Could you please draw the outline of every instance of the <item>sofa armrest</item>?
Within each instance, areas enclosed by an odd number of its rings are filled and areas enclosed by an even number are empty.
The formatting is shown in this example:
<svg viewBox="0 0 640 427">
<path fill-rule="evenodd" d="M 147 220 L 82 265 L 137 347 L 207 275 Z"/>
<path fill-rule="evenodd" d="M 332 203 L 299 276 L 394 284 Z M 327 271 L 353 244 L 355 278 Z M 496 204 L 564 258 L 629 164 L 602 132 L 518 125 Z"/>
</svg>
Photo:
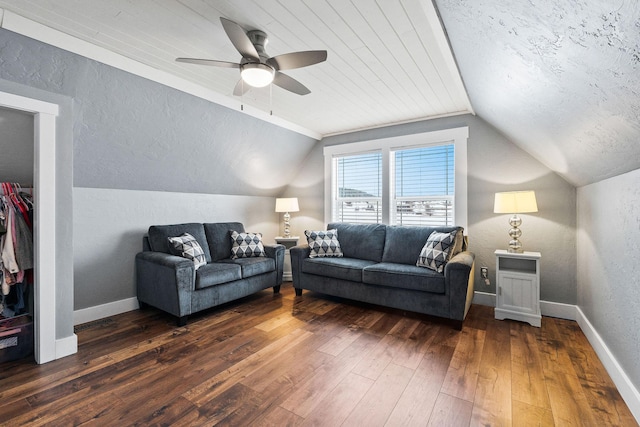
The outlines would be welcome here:
<svg viewBox="0 0 640 427">
<path fill-rule="evenodd" d="M 294 289 L 300 282 L 300 275 L 302 266 L 302 262 L 307 258 L 309 258 L 310 250 L 309 245 L 305 243 L 294 247 L 290 248 L 290 253 L 292 273 L 292 278 Z"/>
<path fill-rule="evenodd" d="M 266 256 L 275 260 L 277 275 L 276 287 L 277 286 L 281 285 L 283 280 L 284 262 L 285 246 L 280 244 L 275 244 L 271 245 L 264 245 L 263 244 Z"/>
<path fill-rule="evenodd" d="M 137 296 L 139 301 L 161 309 L 178 317 L 182 317 L 191 314 L 191 295 L 195 288 L 195 266 L 192 260 L 160 252 L 147 251 L 138 253 L 135 259 Z"/>
<path fill-rule="evenodd" d="M 474 278 L 475 254 L 469 251 L 465 251 L 457 254 L 447 263 L 444 270 L 445 280 L 445 286 L 449 293 L 451 317 L 456 320 L 464 320 L 472 301 L 474 292 Z"/>
</svg>

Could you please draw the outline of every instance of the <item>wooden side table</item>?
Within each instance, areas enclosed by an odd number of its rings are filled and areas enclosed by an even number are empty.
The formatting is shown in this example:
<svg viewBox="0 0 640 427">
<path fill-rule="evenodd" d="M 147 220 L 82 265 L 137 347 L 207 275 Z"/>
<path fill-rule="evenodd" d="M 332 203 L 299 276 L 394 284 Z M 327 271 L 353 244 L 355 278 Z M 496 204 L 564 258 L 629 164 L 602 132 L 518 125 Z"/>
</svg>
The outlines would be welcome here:
<svg viewBox="0 0 640 427">
<path fill-rule="evenodd" d="M 281 244 L 285 246 L 285 253 L 283 271 L 283 281 L 292 281 L 292 273 L 290 255 L 290 248 L 297 246 L 299 240 L 299 236 L 283 237 L 279 236 L 275 238 L 276 243 Z"/>
<path fill-rule="evenodd" d="M 540 263 L 541 253 L 535 252 L 511 253 L 505 250 L 496 250 L 496 299 L 495 318 L 503 320 L 507 318 L 527 322 L 533 326 L 541 327 L 540 303 Z"/>
</svg>

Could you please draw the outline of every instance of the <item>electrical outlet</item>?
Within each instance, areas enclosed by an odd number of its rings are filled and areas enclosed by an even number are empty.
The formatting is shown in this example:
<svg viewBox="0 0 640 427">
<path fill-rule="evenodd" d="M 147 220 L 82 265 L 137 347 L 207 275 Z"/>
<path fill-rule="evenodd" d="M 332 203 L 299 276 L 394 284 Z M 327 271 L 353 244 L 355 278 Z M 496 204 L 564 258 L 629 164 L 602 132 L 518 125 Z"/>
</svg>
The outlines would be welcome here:
<svg viewBox="0 0 640 427">
<path fill-rule="evenodd" d="M 484 279 L 488 279 L 488 267 L 481 267 L 481 277 Z"/>
</svg>

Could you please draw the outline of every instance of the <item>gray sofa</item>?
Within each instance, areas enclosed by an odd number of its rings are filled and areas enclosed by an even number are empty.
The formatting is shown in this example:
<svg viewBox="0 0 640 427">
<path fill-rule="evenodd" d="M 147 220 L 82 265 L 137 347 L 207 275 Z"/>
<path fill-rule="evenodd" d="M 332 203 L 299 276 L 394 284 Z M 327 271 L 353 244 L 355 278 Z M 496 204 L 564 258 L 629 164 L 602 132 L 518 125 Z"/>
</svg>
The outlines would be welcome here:
<svg viewBox="0 0 640 427">
<path fill-rule="evenodd" d="M 157 225 L 149 227 L 148 236 L 143 236 L 143 251 L 137 254 L 135 259 L 137 296 L 141 306 L 150 305 L 178 317 L 178 326 L 184 326 L 189 315 L 251 294 L 270 287 L 278 294 L 282 280 L 285 249 L 283 245 L 264 245 L 266 257 L 258 257 L 230 259 L 232 244 L 229 231 L 245 232 L 244 225 L 238 222 L 227 222 L 223 223 L 192 223 L 172 225 Z M 196 270 L 193 261 L 179 256 L 172 255 L 169 246 L 168 237 L 181 236 L 184 232 L 191 234 L 198 242 L 204 251 L 207 264 Z"/>
<path fill-rule="evenodd" d="M 466 242 L 460 245 L 463 250 L 452 257 L 446 265 L 442 273 L 415 265 L 422 249 L 432 231 L 449 232 L 457 227 L 418 227 L 388 226 L 380 224 L 369 224 L 329 223 L 327 229 L 336 229 L 344 257 L 309 258 L 310 249 L 306 243 L 290 249 L 294 287 L 297 295 L 302 295 L 302 289 L 369 303 L 456 320 L 459 330 L 472 302 L 474 283 L 474 254 L 466 250 Z"/>
</svg>

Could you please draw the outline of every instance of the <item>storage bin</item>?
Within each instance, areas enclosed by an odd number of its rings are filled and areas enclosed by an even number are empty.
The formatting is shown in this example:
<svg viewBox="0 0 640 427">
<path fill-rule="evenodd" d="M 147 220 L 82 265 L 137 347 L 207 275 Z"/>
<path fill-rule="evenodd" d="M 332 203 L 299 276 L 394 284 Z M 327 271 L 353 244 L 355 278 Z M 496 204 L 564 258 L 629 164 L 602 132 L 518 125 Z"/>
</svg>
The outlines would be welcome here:
<svg viewBox="0 0 640 427">
<path fill-rule="evenodd" d="M 0 363 L 21 359 L 33 354 L 34 342 L 32 317 L 28 314 L 0 320 Z"/>
</svg>

